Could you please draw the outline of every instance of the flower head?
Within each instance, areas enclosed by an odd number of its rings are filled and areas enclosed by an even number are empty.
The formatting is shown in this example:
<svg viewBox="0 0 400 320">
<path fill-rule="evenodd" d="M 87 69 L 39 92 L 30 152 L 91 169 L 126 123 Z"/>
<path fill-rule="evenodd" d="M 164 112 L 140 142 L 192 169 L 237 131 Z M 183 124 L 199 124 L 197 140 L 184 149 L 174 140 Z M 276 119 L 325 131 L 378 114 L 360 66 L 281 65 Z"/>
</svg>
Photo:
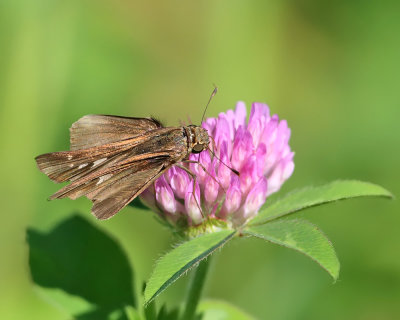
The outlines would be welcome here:
<svg viewBox="0 0 400 320">
<path fill-rule="evenodd" d="M 225 113 L 220 113 L 217 118 L 208 118 L 201 126 L 207 130 L 212 142 L 209 147 L 214 151 L 205 150 L 198 154 L 191 154 L 189 158 L 192 162 L 188 164 L 183 163 L 192 175 L 178 167 L 172 167 L 141 195 L 142 200 L 156 211 L 166 221 L 173 226 L 188 229 L 200 226 L 221 225 L 236 228 L 244 224 L 250 219 L 255 216 L 269 195 L 279 190 L 281 186 L 291 175 L 294 169 L 293 154 L 289 145 L 290 131 L 285 120 L 280 121 L 277 115 L 270 116 L 268 105 L 260 103 L 253 103 L 251 110 L 248 123 L 246 123 L 246 108 L 244 102 L 238 102 L 235 111 L 229 110 Z M 238 171 L 239 175 L 235 174 L 234 170 Z"/>
</svg>

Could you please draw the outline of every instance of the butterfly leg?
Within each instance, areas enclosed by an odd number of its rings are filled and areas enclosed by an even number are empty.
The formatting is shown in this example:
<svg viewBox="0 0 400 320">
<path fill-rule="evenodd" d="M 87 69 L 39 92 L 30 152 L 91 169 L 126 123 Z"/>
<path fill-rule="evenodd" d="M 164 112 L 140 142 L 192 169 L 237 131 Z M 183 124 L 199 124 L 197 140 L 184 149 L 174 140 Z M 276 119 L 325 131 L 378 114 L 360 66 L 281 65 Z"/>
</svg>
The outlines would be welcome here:
<svg viewBox="0 0 400 320">
<path fill-rule="evenodd" d="M 192 160 L 186 160 L 182 161 L 182 162 L 198 164 L 204 171 L 206 173 L 220 186 L 222 190 L 226 193 L 226 191 L 219 181 L 210 173 L 207 170 L 200 162 Z"/>
<path fill-rule="evenodd" d="M 193 180 L 193 191 L 192 191 L 194 199 L 195 199 L 196 204 L 198 207 L 204 219 L 205 216 L 201 207 L 197 200 L 195 190 L 197 182 L 197 176 L 191 171 L 187 168 L 179 164 L 175 164 L 175 166 L 176 166 L 187 172 L 192 178 Z"/>
</svg>

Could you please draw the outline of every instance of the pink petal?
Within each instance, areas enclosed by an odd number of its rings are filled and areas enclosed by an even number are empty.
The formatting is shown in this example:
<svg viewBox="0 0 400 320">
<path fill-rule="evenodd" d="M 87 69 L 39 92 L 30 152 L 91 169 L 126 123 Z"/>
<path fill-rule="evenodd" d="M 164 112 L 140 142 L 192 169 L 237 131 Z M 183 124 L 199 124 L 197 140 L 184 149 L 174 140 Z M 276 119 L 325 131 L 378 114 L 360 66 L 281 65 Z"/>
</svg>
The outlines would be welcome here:
<svg viewBox="0 0 400 320">
<path fill-rule="evenodd" d="M 267 193 L 267 181 L 263 176 L 255 185 L 249 193 L 246 199 L 244 206 L 244 214 L 243 218 L 247 220 L 256 214 L 260 208 L 264 203 L 266 199 Z"/>
<path fill-rule="evenodd" d="M 232 214 L 238 210 L 241 204 L 242 200 L 242 193 L 240 189 L 240 185 L 239 181 L 237 177 L 236 177 L 232 179 L 232 183 L 226 193 L 225 199 L 220 215 L 221 219 L 222 218 L 226 217 L 228 214 Z"/>
<path fill-rule="evenodd" d="M 174 194 L 171 188 L 168 184 L 163 176 L 162 175 L 155 183 L 156 200 L 161 206 L 163 210 L 167 212 L 172 214 L 176 212 L 176 202 L 174 196 Z"/>
<path fill-rule="evenodd" d="M 258 179 L 257 170 L 257 161 L 256 156 L 252 156 L 252 157 L 247 159 L 242 169 L 241 169 L 239 178 L 240 180 L 240 188 L 243 194 L 247 194 L 248 192 L 254 184 Z"/>
<path fill-rule="evenodd" d="M 219 192 L 219 185 L 217 181 L 215 180 L 215 176 L 213 179 L 210 175 L 208 178 L 206 178 L 204 186 L 204 197 L 207 204 L 211 204 L 215 202 L 218 196 Z"/>
<path fill-rule="evenodd" d="M 224 142 L 220 151 L 220 158 L 222 162 L 221 162 L 217 160 L 218 165 L 218 169 L 217 174 L 218 180 L 225 189 L 228 188 L 229 185 L 231 181 L 232 171 L 226 166 L 231 166 L 228 155 L 227 150 L 226 143 Z"/>
<path fill-rule="evenodd" d="M 233 168 L 240 171 L 244 164 L 246 160 L 253 152 L 253 146 L 252 137 L 250 133 L 242 127 L 238 127 L 240 128 L 237 130 L 233 146 L 231 161 Z"/>
<path fill-rule="evenodd" d="M 174 166 L 169 170 L 170 182 L 171 187 L 177 197 L 183 199 L 185 196 L 188 184 L 190 183 L 190 179 L 188 173 L 186 172 L 182 169 Z"/>
<path fill-rule="evenodd" d="M 249 126 L 251 125 L 253 121 L 261 120 L 262 119 L 266 120 L 270 117 L 269 114 L 269 107 L 265 104 L 255 102 L 257 103 L 253 103 L 252 106 L 249 119 Z"/>
<path fill-rule="evenodd" d="M 246 123 L 246 119 L 247 113 L 245 103 L 241 101 L 239 101 L 236 105 L 235 113 L 235 117 L 234 126 L 235 130 L 236 130 L 241 126 L 245 127 Z"/>
<path fill-rule="evenodd" d="M 200 189 L 198 185 L 199 184 L 196 184 L 195 189 L 195 194 L 193 194 L 193 180 L 189 185 L 186 192 L 185 199 L 185 206 L 186 212 L 189 218 L 192 225 L 196 225 L 201 223 L 203 220 L 203 216 L 201 210 L 200 193 Z"/>
</svg>

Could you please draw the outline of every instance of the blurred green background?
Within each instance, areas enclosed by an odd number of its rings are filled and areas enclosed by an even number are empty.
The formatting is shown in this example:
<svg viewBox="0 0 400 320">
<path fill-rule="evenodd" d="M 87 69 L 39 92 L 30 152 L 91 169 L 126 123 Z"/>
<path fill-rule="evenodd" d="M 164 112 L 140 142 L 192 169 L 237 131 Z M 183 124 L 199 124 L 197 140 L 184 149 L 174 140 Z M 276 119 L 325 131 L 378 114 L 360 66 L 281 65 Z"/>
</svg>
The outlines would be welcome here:
<svg viewBox="0 0 400 320">
<path fill-rule="evenodd" d="M 172 236 L 146 211 L 128 208 L 110 221 L 98 222 L 90 215 L 90 202 L 86 199 L 47 202 L 46 198 L 59 188 L 38 171 L 33 158 L 42 153 L 67 149 L 69 145 L 69 126 L 84 114 L 101 113 L 142 117 L 155 115 L 170 126 L 190 117 L 196 124 L 200 119 L 214 82 L 221 88 L 207 111 L 210 117 L 235 106 L 236 100 L 267 102 L 273 112 L 286 119 L 292 129 L 291 147 L 296 151 L 294 176 L 283 186 L 282 193 L 303 185 L 320 184 L 339 178 L 353 178 L 382 184 L 396 195 L 400 195 L 400 96 L 399 92 L 400 68 L 400 6 L 398 1 L 226 1 L 184 1 L 72 0 L 1 0 L 0 5 L 0 92 L 1 193 L 2 213 L 0 239 L 0 319 L 68 319 L 66 315 L 40 297 L 30 281 L 25 236 L 27 225 L 45 231 L 76 211 L 121 242 L 133 266 L 139 288 L 148 277 L 154 261 L 171 247 Z M 320 226 L 334 243 L 342 264 L 340 280 L 334 285 L 328 275 L 314 263 L 300 254 L 255 240 L 233 242 L 213 259 L 213 270 L 208 280 L 205 296 L 229 301 L 261 319 L 400 319 L 400 231 L 399 202 L 376 199 L 358 199 L 309 210 L 302 215 Z M 160 297 L 174 304 L 180 303 L 186 282 L 184 277 Z"/>
</svg>

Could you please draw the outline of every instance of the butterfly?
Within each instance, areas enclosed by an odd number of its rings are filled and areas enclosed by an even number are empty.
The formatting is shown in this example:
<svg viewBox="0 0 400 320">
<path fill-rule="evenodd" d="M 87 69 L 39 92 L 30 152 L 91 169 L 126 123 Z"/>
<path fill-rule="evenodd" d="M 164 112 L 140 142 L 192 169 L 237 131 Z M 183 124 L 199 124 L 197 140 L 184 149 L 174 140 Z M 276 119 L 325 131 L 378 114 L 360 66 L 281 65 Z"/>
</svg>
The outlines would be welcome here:
<svg viewBox="0 0 400 320">
<path fill-rule="evenodd" d="M 121 210 L 145 190 L 161 175 L 172 166 L 188 159 L 191 153 L 199 153 L 208 148 L 210 140 L 207 130 L 199 126 L 193 125 L 178 127 L 163 127 L 160 122 L 152 118 L 137 118 L 106 115 L 85 115 L 72 125 L 70 129 L 70 151 L 65 151 L 42 154 L 35 158 L 38 168 L 52 180 L 58 183 L 69 181 L 71 183 L 52 195 L 50 199 L 68 198 L 73 199 L 85 196 L 93 202 L 92 211 L 93 215 L 99 219 L 109 219 Z"/>
</svg>

